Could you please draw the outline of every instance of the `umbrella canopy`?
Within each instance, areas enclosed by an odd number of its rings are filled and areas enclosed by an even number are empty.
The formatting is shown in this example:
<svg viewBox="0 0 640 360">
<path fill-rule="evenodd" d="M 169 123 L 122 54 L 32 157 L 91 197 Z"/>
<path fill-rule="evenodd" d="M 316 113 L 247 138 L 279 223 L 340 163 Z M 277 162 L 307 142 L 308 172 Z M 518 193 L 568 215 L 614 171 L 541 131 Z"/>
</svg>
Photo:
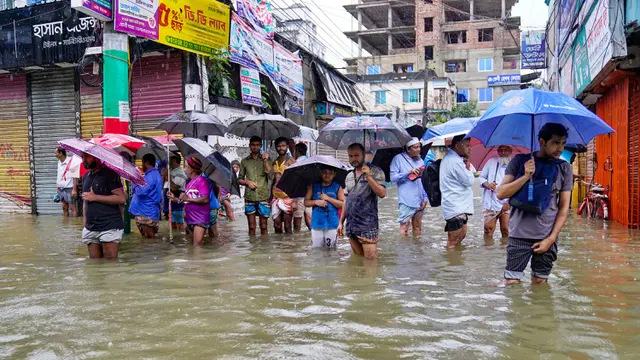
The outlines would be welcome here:
<svg viewBox="0 0 640 360">
<path fill-rule="evenodd" d="M 248 116 L 235 120 L 229 127 L 229 133 L 242 137 L 249 138 L 253 136 L 258 136 L 265 140 L 274 140 L 279 137 L 292 138 L 300 136 L 300 128 L 298 124 L 280 115 L 262 114 Z"/>
<path fill-rule="evenodd" d="M 389 148 L 398 148 L 404 146 L 411 138 L 407 131 L 398 124 L 384 117 L 355 116 L 357 117 L 346 117 L 336 118 L 322 128 L 317 141 L 335 149 L 346 149 L 353 143 L 359 143 L 363 145 L 366 150 L 373 150 Z"/>
<path fill-rule="evenodd" d="M 190 136 L 196 138 L 209 135 L 216 135 L 221 136 L 228 132 L 228 128 L 223 122 L 213 115 L 198 111 L 181 111 L 168 117 L 158 125 L 157 125 L 155 129 L 166 131 L 169 134 L 182 134 L 186 136 Z"/>
<path fill-rule="evenodd" d="M 107 167 L 115 171 L 119 175 L 135 184 L 143 186 L 146 185 L 144 178 L 136 166 L 127 161 L 120 155 L 112 150 L 84 140 L 75 138 L 58 141 L 58 145 L 77 156 L 82 157 L 83 153 L 89 154 L 99 160 Z"/>
<path fill-rule="evenodd" d="M 422 136 L 422 141 L 425 143 L 437 143 L 434 145 L 440 145 L 437 141 L 441 141 L 443 145 L 445 139 L 468 133 L 475 125 L 479 119 L 479 117 L 472 117 L 470 118 L 454 118 L 442 124 L 430 127 L 426 130 Z"/>
<path fill-rule="evenodd" d="M 305 196 L 309 186 L 320 180 L 322 168 L 326 166 L 332 167 L 336 170 L 336 174 L 334 181 L 344 187 L 348 169 L 346 165 L 331 156 L 316 155 L 308 158 L 300 159 L 294 164 L 285 169 L 284 173 L 278 183 L 278 189 L 282 190 L 291 198 L 299 198 Z"/>
<path fill-rule="evenodd" d="M 157 140 L 151 137 L 143 136 L 136 136 L 143 141 L 144 141 L 145 145 L 140 148 L 136 153 L 136 157 L 141 158 L 147 154 L 153 154 L 157 160 L 167 160 L 167 150 L 165 146 Z"/>
<path fill-rule="evenodd" d="M 314 129 L 305 126 L 301 126 L 299 127 L 300 135 L 294 138 L 295 141 L 303 141 L 316 142 L 319 135 L 319 134 L 318 130 Z"/>
<path fill-rule="evenodd" d="M 382 149 L 375 152 L 375 155 L 372 161 L 372 164 L 382 169 L 385 174 L 385 179 L 387 182 L 391 182 L 390 177 L 390 165 L 394 157 L 404 151 L 403 147 L 398 148 Z M 425 130 L 422 126 L 418 125 L 413 125 L 404 129 L 409 133 L 410 136 L 419 138 L 423 135 Z M 421 146 L 421 158 L 425 157 L 431 147 L 431 144 Z"/>
<path fill-rule="evenodd" d="M 509 145 L 520 146 L 534 151 L 538 149 L 537 133 L 546 123 L 559 123 L 568 129 L 567 144 L 586 144 L 596 136 L 602 134 L 610 133 L 615 131 L 601 119 L 576 100 L 562 93 L 547 92 L 533 88 L 522 90 L 516 90 L 510 91 L 498 98 L 487 110 L 467 136 L 477 138 L 486 146 Z"/>
<path fill-rule="evenodd" d="M 145 144 L 144 140 L 131 136 L 123 134 L 111 133 L 106 133 L 102 135 L 88 140 L 93 143 L 112 150 L 119 154 L 124 152 L 132 156 L 135 156 L 138 150 L 144 146 Z"/>
<path fill-rule="evenodd" d="M 479 171 L 481 171 L 489 159 L 496 157 L 498 157 L 498 146 L 490 147 L 486 147 L 481 143 L 478 140 L 472 139 L 471 146 L 471 154 L 469 159 L 474 167 Z M 527 149 L 522 147 L 512 146 L 512 156 L 519 154 L 525 154 L 531 152 Z"/>
<path fill-rule="evenodd" d="M 206 142 L 202 140 L 193 138 L 174 139 L 174 142 L 182 154 L 184 158 L 195 156 L 201 161 L 203 165 L 202 172 L 218 185 L 227 189 L 233 194 L 240 195 L 238 182 L 232 180 L 235 176 L 232 170 L 231 164 L 223 155 L 216 151 Z"/>
<path fill-rule="evenodd" d="M 412 137 L 416 137 L 419 139 L 422 137 L 425 132 L 425 128 L 423 126 L 419 125 L 415 124 L 417 125 L 413 125 L 406 128 L 405 129 L 409 134 Z"/>
</svg>

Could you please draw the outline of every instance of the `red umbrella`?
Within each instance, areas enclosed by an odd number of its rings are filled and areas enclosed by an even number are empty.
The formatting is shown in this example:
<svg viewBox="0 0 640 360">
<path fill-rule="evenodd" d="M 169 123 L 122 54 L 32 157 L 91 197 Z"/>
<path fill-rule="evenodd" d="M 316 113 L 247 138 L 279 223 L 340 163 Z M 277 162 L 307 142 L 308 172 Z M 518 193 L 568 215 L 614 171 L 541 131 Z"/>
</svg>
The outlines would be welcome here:
<svg viewBox="0 0 640 360">
<path fill-rule="evenodd" d="M 472 145 L 470 160 L 473 165 L 477 170 L 477 171 L 481 171 L 484 166 L 488 160 L 494 157 L 499 157 L 497 152 L 498 146 L 496 146 L 487 148 L 478 140 L 472 137 L 471 142 L 471 147 Z M 517 154 L 526 154 L 531 152 L 527 149 L 516 146 L 511 146 L 513 150 L 512 156 L 515 156 Z"/>
<path fill-rule="evenodd" d="M 132 156 L 135 156 L 139 149 L 145 145 L 145 141 L 128 135 L 111 133 L 107 133 L 92 139 L 89 141 L 103 147 L 113 150 L 117 153 L 125 152 Z"/>
</svg>

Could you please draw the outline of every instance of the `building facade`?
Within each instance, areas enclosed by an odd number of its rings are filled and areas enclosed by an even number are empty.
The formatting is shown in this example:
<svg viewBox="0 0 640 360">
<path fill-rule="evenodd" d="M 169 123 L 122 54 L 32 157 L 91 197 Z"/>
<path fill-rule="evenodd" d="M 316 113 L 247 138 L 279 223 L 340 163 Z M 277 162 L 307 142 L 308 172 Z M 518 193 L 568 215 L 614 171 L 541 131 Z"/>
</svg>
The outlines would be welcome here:
<svg viewBox="0 0 640 360">
<path fill-rule="evenodd" d="M 304 48 L 311 53 L 321 59 L 325 59 L 326 47 L 322 42 L 318 40 L 317 25 L 309 15 L 313 13 L 307 6 L 302 3 L 295 3 L 288 7 L 284 8 L 273 8 L 272 11 L 276 21 L 276 33 L 288 40 Z"/>
</svg>

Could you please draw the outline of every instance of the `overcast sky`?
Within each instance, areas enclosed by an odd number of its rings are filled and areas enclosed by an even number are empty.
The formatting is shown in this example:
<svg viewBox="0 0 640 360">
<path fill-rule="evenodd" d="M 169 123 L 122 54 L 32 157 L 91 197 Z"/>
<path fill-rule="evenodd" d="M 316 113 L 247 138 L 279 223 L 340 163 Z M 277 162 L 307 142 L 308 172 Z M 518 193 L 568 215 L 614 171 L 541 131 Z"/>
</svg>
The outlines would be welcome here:
<svg viewBox="0 0 640 360">
<path fill-rule="evenodd" d="M 270 0 L 274 7 L 282 8 L 297 2 L 303 3 L 312 10 L 311 18 L 318 26 L 318 37 L 328 48 L 325 56 L 325 60 L 336 67 L 340 68 L 344 66 L 343 58 L 357 56 L 357 45 L 348 39 L 342 32 L 357 29 L 357 21 L 344 9 L 342 5 L 356 3 L 356 0 Z M 522 28 L 544 28 L 548 15 L 547 7 L 542 0 L 519 0 L 512 10 L 512 16 L 521 16 Z"/>
</svg>

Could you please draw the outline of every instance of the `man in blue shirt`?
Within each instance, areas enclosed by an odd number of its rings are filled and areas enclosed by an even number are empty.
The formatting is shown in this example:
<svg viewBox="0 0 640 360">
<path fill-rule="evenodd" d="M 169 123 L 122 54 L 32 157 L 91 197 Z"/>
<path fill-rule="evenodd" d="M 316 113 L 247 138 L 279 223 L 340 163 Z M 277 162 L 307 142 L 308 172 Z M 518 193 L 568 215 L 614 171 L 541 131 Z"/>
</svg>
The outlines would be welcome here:
<svg viewBox="0 0 640 360">
<path fill-rule="evenodd" d="M 421 146 L 420 141 L 414 137 L 406 145 L 406 151 L 395 156 L 392 161 L 390 167 L 390 177 L 392 182 L 396 182 L 398 187 L 398 221 L 401 235 L 408 235 L 410 223 L 412 227 L 413 236 L 419 236 L 421 233 L 421 228 L 423 211 L 428 202 L 428 197 L 422 185 L 421 176 L 424 169 L 423 161 L 420 156 Z"/>
<path fill-rule="evenodd" d="M 151 154 L 145 154 L 142 160 L 142 166 L 145 173 L 144 178 L 145 176 L 146 186 L 133 185 L 133 196 L 130 206 L 129 211 L 135 218 L 136 224 L 142 236 L 153 239 L 158 231 L 162 200 L 163 181 L 160 172 L 155 168 L 156 160 L 155 156 Z"/>
</svg>

